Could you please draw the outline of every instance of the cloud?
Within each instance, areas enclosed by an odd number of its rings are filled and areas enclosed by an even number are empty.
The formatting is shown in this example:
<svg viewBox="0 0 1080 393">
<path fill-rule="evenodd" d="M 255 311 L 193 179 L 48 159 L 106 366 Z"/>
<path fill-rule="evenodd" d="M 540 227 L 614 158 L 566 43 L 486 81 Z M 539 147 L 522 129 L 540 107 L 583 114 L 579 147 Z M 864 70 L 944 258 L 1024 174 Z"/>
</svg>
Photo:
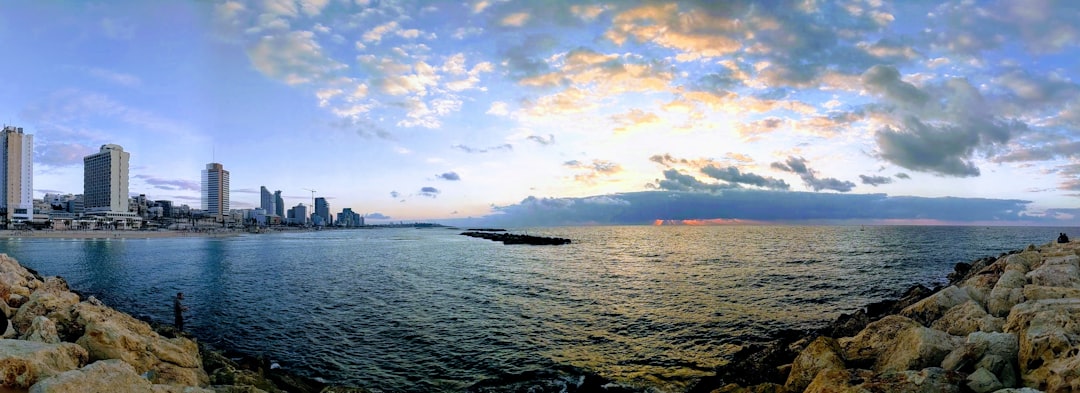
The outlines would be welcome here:
<svg viewBox="0 0 1080 393">
<path fill-rule="evenodd" d="M 163 179 L 148 175 L 140 175 L 131 176 L 136 179 L 139 179 L 157 189 L 175 191 L 183 190 L 192 191 L 201 191 L 201 184 L 197 181 L 182 179 Z M 232 191 L 242 192 L 238 190 L 234 190 Z"/>
<path fill-rule="evenodd" d="M 892 183 L 893 179 L 889 177 L 885 176 L 875 176 L 859 175 L 861 180 L 862 184 L 870 185 L 875 187 L 879 185 Z"/>
<path fill-rule="evenodd" d="M 72 142 L 41 142 L 40 140 L 35 142 L 33 163 L 40 165 L 57 167 L 70 166 L 79 166 L 83 165 L 83 157 L 97 153 L 100 149 L 96 146 L 89 146 Z"/>
<path fill-rule="evenodd" d="M 770 165 L 772 168 L 787 172 L 791 172 L 799 175 L 806 185 L 815 191 L 830 190 L 841 192 L 850 192 L 855 186 L 854 182 L 847 181 L 843 181 L 833 178 L 819 178 L 816 173 L 806 165 L 806 160 L 801 157 L 790 156 L 785 162 L 775 162 Z"/>
<path fill-rule="evenodd" d="M 898 173 L 894 176 L 897 178 L 902 179 L 906 179 L 906 180 L 911 178 L 909 174 L 905 173 Z"/>
<path fill-rule="evenodd" d="M 601 178 L 615 175 L 622 172 L 623 168 L 619 164 L 606 160 L 593 160 L 587 163 L 576 160 L 563 162 L 564 166 L 574 169 L 578 171 L 574 176 L 575 181 L 586 183 L 593 183 Z"/>
<path fill-rule="evenodd" d="M 494 101 L 491 105 L 488 111 L 484 112 L 487 114 L 490 114 L 498 116 L 505 116 L 509 115 L 508 104 L 504 102 L 500 101 Z"/>
<path fill-rule="evenodd" d="M 632 109 L 625 113 L 613 115 L 610 118 L 617 126 L 612 130 L 617 133 L 634 131 L 663 123 L 662 120 L 656 114 L 637 109 Z"/>
<path fill-rule="evenodd" d="M 142 83 L 141 79 L 136 76 L 95 67 L 91 67 L 85 69 L 88 74 L 94 77 L 108 82 L 127 87 L 139 87 Z"/>
<path fill-rule="evenodd" d="M 388 220 L 392 218 L 376 211 L 375 213 L 369 213 L 364 215 L 365 218 L 379 220 Z"/>
<path fill-rule="evenodd" d="M 899 72 L 895 67 L 884 65 L 875 65 L 865 72 L 862 76 L 862 81 L 869 91 L 884 95 L 896 102 L 898 102 L 915 107 L 921 106 L 926 103 L 929 98 L 928 94 L 909 83 L 901 80 Z"/>
<path fill-rule="evenodd" d="M 762 135 L 779 130 L 785 124 L 785 120 L 775 117 L 768 117 L 763 119 L 747 123 L 741 123 L 736 126 L 736 131 L 742 139 L 747 141 L 760 139 Z"/>
<path fill-rule="evenodd" d="M 695 193 L 664 191 L 650 191 L 616 194 L 579 198 L 539 198 L 531 196 L 516 204 L 494 207 L 497 213 L 483 218 L 484 223 L 511 226 L 540 226 L 586 224 L 645 224 L 660 220 L 725 219 L 790 222 L 893 222 L 897 220 L 928 221 L 959 224 L 968 223 L 1012 225 L 1020 223 L 1041 223 L 1045 225 L 1074 225 L 1078 220 L 1062 221 L 1054 217 L 1029 214 L 1024 211 L 1031 202 L 1023 200 L 949 197 L 932 198 L 875 194 L 844 194 L 757 190 L 747 189 L 729 190 L 718 193 Z M 601 199 L 612 203 L 594 203 Z"/>
<path fill-rule="evenodd" d="M 397 198 L 400 196 L 400 195 L 401 194 L 396 191 L 391 191 L 390 194 L 391 197 L 396 199 Z"/>
<path fill-rule="evenodd" d="M 504 17 L 500 20 L 500 25 L 504 26 L 515 27 L 519 27 L 523 26 L 528 22 L 530 18 L 530 14 L 525 12 L 521 12 L 508 15 Z"/>
<path fill-rule="evenodd" d="M 663 171 L 664 179 L 657 179 L 655 184 L 650 183 L 647 187 L 670 191 L 693 192 L 706 192 L 708 193 L 737 188 L 735 184 L 722 183 L 724 184 L 712 184 L 702 182 L 693 176 L 688 174 L 682 173 L 675 169 L 668 169 Z"/>
<path fill-rule="evenodd" d="M 555 143 L 555 139 L 553 134 L 549 134 L 546 138 L 544 136 L 532 135 L 527 136 L 526 139 L 537 143 L 546 146 L 551 145 Z"/>
<path fill-rule="evenodd" d="M 432 198 L 436 198 L 440 193 L 441 192 L 437 189 L 433 187 L 422 187 L 418 193 L 418 195 Z"/>
<path fill-rule="evenodd" d="M 722 168 L 712 165 L 708 165 L 701 169 L 702 173 L 714 179 L 725 181 L 734 185 L 746 185 L 776 190 L 786 190 L 791 189 L 789 185 L 781 179 L 770 178 L 751 173 L 743 173 L 737 168 L 733 166 Z"/>
<path fill-rule="evenodd" d="M 348 67 L 334 60 L 325 54 L 321 46 L 316 42 L 314 33 L 309 31 L 294 31 L 283 34 L 265 35 L 253 47 L 248 50 L 248 56 L 255 68 L 266 76 L 282 81 L 290 85 L 299 85 L 319 81 L 329 80 L 338 72 Z"/>
<path fill-rule="evenodd" d="M 455 172 L 451 171 L 452 172 L 448 172 L 437 175 L 436 177 L 440 179 L 451 181 L 457 181 L 461 180 L 459 175 Z"/>
<path fill-rule="evenodd" d="M 456 149 L 472 154 L 476 154 L 492 152 L 499 151 L 509 151 L 513 150 L 513 146 L 509 143 L 485 148 L 475 148 L 460 144 L 452 145 L 451 148 Z"/>
</svg>

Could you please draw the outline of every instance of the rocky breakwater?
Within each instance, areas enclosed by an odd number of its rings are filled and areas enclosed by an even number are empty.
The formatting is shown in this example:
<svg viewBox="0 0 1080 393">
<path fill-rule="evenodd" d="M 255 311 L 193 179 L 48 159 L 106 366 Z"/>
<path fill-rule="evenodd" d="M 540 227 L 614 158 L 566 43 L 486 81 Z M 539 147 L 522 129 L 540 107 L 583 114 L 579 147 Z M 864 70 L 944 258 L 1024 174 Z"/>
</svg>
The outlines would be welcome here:
<svg viewBox="0 0 1080 393">
<path fill-rule="evenodd" d="M 181 335 L 167 337 L 154 330 L 149 324 L 106 306 L 92 296 L 85 299 L 69 289 L 67 283 L 60 277 L 42 278 L 5 254 L 0 254 L 0 347 L 0 392 L 145 392 L 166 393 L 282 392 L 270 383 L 265 390 L 252 386 L 260 379 L 250 378 L 251 384 L 211 384 L 211 381 L 246 375 L 230 359 L 218 357 L 214 360 L 213 376 L 207 373 L 199 346 L 196 342 Z"/>
<path fill-rule="evenodd" d="M 959 263 L 949 285 L 934 292 L 914 287 L 903 300 L 874 304 L 852 315 L 843 316 L 829 328 L 801 335 L 795 334 L 772 345 L 739 354 L 733 362 L 718 371 L 717 377 L 699 384 L 695 391 L 716 392 L 1025 392 L 1080 392 L 1080 242 L 1053 243 L 967 264 Z"/>
</svg>

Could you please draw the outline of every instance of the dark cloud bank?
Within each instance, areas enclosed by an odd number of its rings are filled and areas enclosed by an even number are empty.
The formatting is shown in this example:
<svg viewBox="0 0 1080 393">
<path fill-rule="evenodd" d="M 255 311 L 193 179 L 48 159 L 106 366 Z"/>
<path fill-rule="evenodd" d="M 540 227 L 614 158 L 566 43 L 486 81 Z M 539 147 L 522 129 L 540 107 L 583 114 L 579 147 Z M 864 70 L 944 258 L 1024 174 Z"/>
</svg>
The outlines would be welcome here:
<svg viewBox="0 0 1080 393">
<path fill-rule="evenodd" d="M 484 223 L 511 227 L 604 224 L 636 225 L 652 223 L 656 220 L 735 219 L 782 223 L 872 223 L 888 220 L 930 220 L 949 224 L 998 225 L 1076 225 L 1077 219 L 1056 219 L 1057 214 L 1080 215 L 1080 209 L 1053 210 L 1037 215 L 1024 212 L 1030 201 L 1007 199 L 988 199 L 978 198 L 889 196 L 885 194 L 847 194 L 734 189 L 717 193 L 662 191 L 647 191 L 578 198 L 543 198 L 529 197 L 514 205 L 496 207 L 496 214 L 466 221 L 454 219 L 454 224 Z"/>
</svg>

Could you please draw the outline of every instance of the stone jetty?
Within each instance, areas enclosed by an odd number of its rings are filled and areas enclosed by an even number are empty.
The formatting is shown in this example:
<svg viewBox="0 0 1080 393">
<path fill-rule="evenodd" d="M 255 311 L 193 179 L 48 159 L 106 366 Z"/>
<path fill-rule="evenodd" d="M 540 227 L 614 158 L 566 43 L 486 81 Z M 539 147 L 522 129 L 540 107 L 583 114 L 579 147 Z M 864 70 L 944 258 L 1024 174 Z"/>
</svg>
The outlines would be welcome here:
<svg viewBox="0 0 1080 393">
<path fill-rule="evenodd" d="M 517 234 L 497 232 L 479 231 L 467 231 L 461 233 L 461 235 L 486 239 L 494 241 L 498 241 L 508 245 L 515 244 L 540 245 L 556 245 L 571 244 L 571 239 L 552 237 L 545 237 Z"/>
<path fill-rule="evenodd" d="M 84 298 L 71 290 L 61 277 L 41 277 L 5 254 L 0 254 L 0 349 L 0 392 L 64 393 L 123 392 L 184 393 L 336 392 L 361 391 L 352 388 L 329 387 L 274 370 L 265 362 L 248 366 L 214 351 L 201 350 L 195 341 L 167 328 L 153 329 L 151 325 L 107 306 L 93 297 Z"/>
<path fill-rule="evenodd" d="M 811 392 L 815 393 L 834 392 L 1075 392 L 1080 391 L 1080 241 L 1033 246 L 1001 256 L 957 265 L 948 285 L 935 291 L 922 287 L 912 288 L 902 299 L 874 304 L 843 317 L 819 332 L 788 332 L 770 345 L 748 348 L 736 355 L 732 362 L 718 370 L 716 377 L 703 381 L 692 391 L 709 392 Z"/>
</svg>

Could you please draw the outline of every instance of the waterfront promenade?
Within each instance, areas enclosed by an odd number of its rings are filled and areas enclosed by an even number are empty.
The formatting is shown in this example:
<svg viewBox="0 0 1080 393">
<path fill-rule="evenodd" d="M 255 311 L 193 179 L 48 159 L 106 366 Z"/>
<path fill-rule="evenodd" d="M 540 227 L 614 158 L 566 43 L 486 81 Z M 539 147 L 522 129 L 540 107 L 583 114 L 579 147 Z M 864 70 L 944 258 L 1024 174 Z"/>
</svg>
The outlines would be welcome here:
<svg viewBox="0 0 1080 393">
<path fill-rule="evenodd" d="M 237 230 L 190 231 L 186 230 L 155 230 L 151 231 L 135 230 L 0 230 L 0 238 L 46 238 L 69 239 L 92 239 L 125 238 L 143 239 L 148 238 L 198 237 L 224 237 L 237 236 L 248 232 Z"/>
</svg>

